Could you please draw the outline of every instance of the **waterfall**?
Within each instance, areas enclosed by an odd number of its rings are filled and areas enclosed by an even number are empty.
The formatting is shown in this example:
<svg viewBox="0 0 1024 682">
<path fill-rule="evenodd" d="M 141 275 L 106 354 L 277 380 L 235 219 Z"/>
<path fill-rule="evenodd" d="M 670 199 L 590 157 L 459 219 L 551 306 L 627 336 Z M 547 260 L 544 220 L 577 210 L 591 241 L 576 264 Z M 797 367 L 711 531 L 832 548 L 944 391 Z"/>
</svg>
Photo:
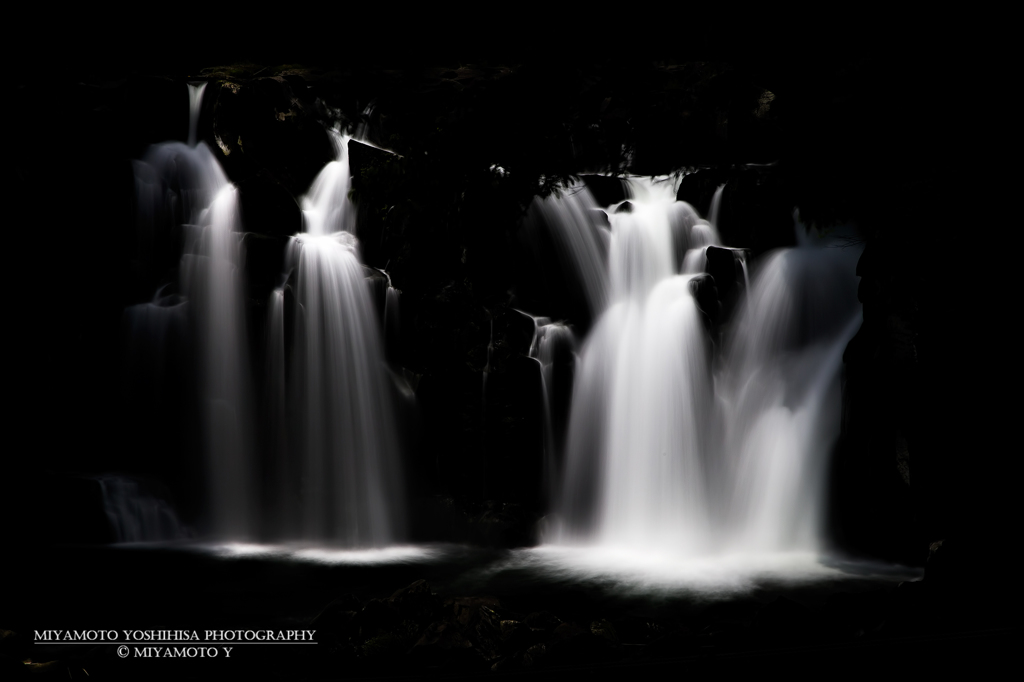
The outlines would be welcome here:
<svg viewBox="0 0 1024 682">
<path fill-rule="evenodd" d="M 716 252 L 716 259 L 732 257 L 735 267 L 722 271 L 736 280 L 717 284 L 737 288 L 743 296 L 722 348 L 716 347 L 707 316 L 694 296 L 707 265 L 707 247 L 721 245 L 715 226 L 723 186 L 716 191 L 710 223 L 699 218 L 689 205 L 678 201 L 657 181 L 631 177 L 632 199 L 607 208 L 611 229 L 607 261 L 580 248 L 571 252 L 586 262 L 572 266 L 577 277 L 603 267 L 610 296 L 579 352 L 565 451 L 565 462 L 552 509 L 554 520 L 545 539 L 556 544 L 667 551 L 690 556 L 721 552 L 817 550 L 822 540 L 824 474 L 831 446 L 838 434 L 838 379 L 843 349 L 861 321 L 854 278 L 855 253 L 814 244 L 766 255 L 750 283 L 745 254 L 740 248 Z M 561 211 L 548 207 L 549 226 L 564 239 L 578 231 L 571 206 Z"/>
<path fill-rule="evenodd" d="M 534 318 L 535 334 L 529 353 L 541 365 L 541 382 L 544 419 L 544 455 L 542 489 L 547 500 L 553 500 L 557 493 L 556 484 L 560 480 L 569 406 L 572 398 L 571 388 L 576 356 L 576 340 L 572 330 L 564 324 L 543 318 Z"/>
<path fill-rule="evenodd" d="M 708 221 L 717 229 L 719 226 L 719 221 L 721 201 L 722 195 L 726 184 L 724 183 L 719 185 L 713 195 L 709 210 Z"/>
<path fill-rule="evenodd" d="M 173 507 L 164 499 L 152 494 L 138 481 L 129 477 L 108 474 L 96 477 L 102 493 L 104 509 L 114 535 L 115 541 L 121 543 L 177 540 L 189 538 L 192 534 L 179 520 Z"/>
<path fill-rule="evenodd" d="M 354 211 L 348 196 L 350 179 L 346 138 L 331 131 L 337 157 L 318 174 L 302 203 L 306 231 L 293 237 L 287 246 L 286 265 L 294 273 L 296 314 L 292 393 L 302 417 L 291 441 L 299 455 L 277 465 L 288 473 L 282 478 L 295 486 L 284 498 L 285 513 L 292 525 L 288 534 L 309 539 L 332 540 L 349 547 L 380 546 L 396 540 L 402 534 L 403 508 L 395 418 L 378 324 L 354 232 Z M 272 330 L 284 325 L 276 316 L 271 323 Z M 397 298 L 387 297 L 387 305 L 396 306 Z M 272 369 L 280 376 L 280 363 Z"/>
<path fill-rule="evenodd" d="M 286 283 L 271 292 L 268 307 L 269 317 L 266 342 L 265 386 L 268 446 L 271 466 L 268 472 L 273 482 L 268 491 L 267 508 L 270 520 L 268 531 L 271 536 L 284 537 L 297 525 L 295 518 L 297 486 L 292 473 L 294 467 L 290 466 L 288 394 L 288 356 L 287 327 L 285 318 L 288 294 L 292 292 Z"/>
<path fill-rule="evenodd" d="M 749 549 L 791 547 L 815 549 L 820 539 L 826 458 L 838 432 L 839 399 L 838 378 L 843 350 L 861 323 L 852 276 L 855 263 L 846 250 L 812 247 L 776 251 L 763 262 L 738 317 L 736 332 L 726 353 L 720 391 L 728 405 L 728 426 L 720 455 L 727 478 L 716 487 L 728 496 L 728 529 L 735 544 Z"/>
<path fill-rule="evenodd" d="M 546 539 L 559 544 L 670 551 L 690 555 L 742 551 L 814 550 L 821 545 L 824 483 L 828 455 L 838 429 L 838 380 L 843 349 L 860 322 L 851 249 L 828 249 L 827 238 L 797 229 L 799 247 L 767 254 L 748 264 L 745 250 L 724 246 L 717 228 L 724 185 L 717 187 L 706 221 L 687 203 L 676 201 L 676 184 L 667 178 L 628 178 L 627 200 L 601 207 L 581 183 L 532 204 L 530 224 L 544 227 L 590 327 L 582 339 L 565 323 L 534 317 L 535 339 L 529 355 L 540 364 L 544 411 L 544 489 L 552 511 Z M 198 420 L 194 431 L 204 465 L 205 525 L 216 538 L 274 537 L 328 541 L 347 548 L 385 546 L 403 537 L 405 516 L 395 398 L 387 360 L 397 357 L 400 295 L 387 272 L 363 265 L 356 233 L 347 136 L 329 131 L 335 154 L 301 198 L 303 231 L 290 239 L 285 251 L 284 276 L 267 304 L 261 439 L 256 438 L 254 387 L 249 368 L 239 195 L 204 142 L 197 142 L 204 83 L 190 85 L 189 141 L 153 145 L 135 165 L 138 230 L 135 255 L 141 271 L 161 281 L 153 300 L 124 309 L 126 394 L 155 415 L 168 399 L 162 389 L 174 368 L 191 368 L 190 379 L 175 387 L 200 407 L 176 413 Z M 168 536 L 161 504 L 142 502 L 131 485 L 103 479 L 113 519 L 121 539 L 142 540 Z M 497 342 L 494 319 L 481 386 L 483 411 Z M 177 259 L 172 277 L 164 271 Z"/>
<path fill-rule="evenodd" d="M 355 213 L 348 197 L 350 178 L 346 136 L 330 131 L 336 157 L 317 176 L 302 201 L 304 232 L 293 237 L 286 248 L 286 279 L 269 300 L 265 361 L 265 459 L 256 455 L 254 387 L 250 378 L 242 274 L 244 255 L 238 194 L 205 143 L 196 141 L 204 84 L 189 84 L 189 143 L 170 142 L 152 146 L 135 166 L 138 221 L 137 260 L 147 272 L 157 271 L 171 249 L 178 252 L 177 282 L 164 284 L 152 302 L 128 307 L 124 315 L 127 342 L 126 379 L 129 400 L 146 399 L 154 410 L 160 405 L 164 363 L 185 337 L 191 352 L 177 353 L 194 373 L 199 406 L 197 430 L 204 468 L 206 527 L 215 538 L 240 539 L 267 536 L 329 540 L 351 547 L 387 545 L 402 534 L 403 509 L 394 409 L 378 320 L 355 234 Z M 397 344 L 399 295 L 386 273 L 373 273 L 384 283 L 379 307 L 389 343 Z M 160 538 L 144 536 L 156 526 L 143 524 L 142 530 L 129 532 L 132 540 Z"/>
<path fill-rule="evenodd" d="M 561 267 L 574 275 L 591 315 L 595 316 L 607 305 L 608 283 L 604 254 L 606 250 L 607 233 L 595 223 L 595 213 L 598 209 L 593 197 L 583 184 L 579 183 L 568 189 L 563 196 L 552 196 L 534 201 L 530 209 L 531 218 L 534 222 L 538 219 L 550 227 L 555 226 L 551 232 Z"/>
<path fill-rule="evenodd" d="M 192 228 L 191 252 L 184 255 L 182 261 L 182 289 L 193 305 L 195 329 L 201 364 L 205 448 L 211 492 L 210 499 L 215 532 L 223 536 L 246 537 L 255 531 L 256 494 L 250 386 L 241 267 L 243 260 L 237 189 L 226 182 L 217 192 L 212 204 L 202 214 L 199 225 Z"/>
<path fill-rule="evenodd" d="M 150 146 L 142 160 L 134 163 L 139 234 L 138 253 L 140 263 L 153 269 L 160 261 L 160 249 L 168 250 L 171 244 L 181 244 L 177 286 L 181 295 L 172 308 L 162 303 L 127 308 L 125 318 L 133 333 L 132 347 L 139 338 L 146 337 L 159 349 L 173 328 L 165 318 L 175 309 L 186 312 L 187 335 L 192 345 L 201 408 L 199 425 L 205 470 L 206 505 L 210 530 L 219 537 L 248 537 L 255 531 L 255 462 L 252 456 L 252 421 L 243 289 L 241 271 L 244 260 L 237 190 L 227 179 L 207 145 L 170 142 Z M 190 135 L 195 132 L 203 87 L 190 85 Z M 129 363 L 128 371 L 140 371 Z"/>
<path fill-rule="evenodd" d="M 207 84 L 204 80 L 203 82 L 193 83 L 188 84 L 190 109 L 189 126 L 188 145 L 193 148 L 196 144 L 197 138 L 198 122 L 201 109 L 202 99 Z"/>
</svg>

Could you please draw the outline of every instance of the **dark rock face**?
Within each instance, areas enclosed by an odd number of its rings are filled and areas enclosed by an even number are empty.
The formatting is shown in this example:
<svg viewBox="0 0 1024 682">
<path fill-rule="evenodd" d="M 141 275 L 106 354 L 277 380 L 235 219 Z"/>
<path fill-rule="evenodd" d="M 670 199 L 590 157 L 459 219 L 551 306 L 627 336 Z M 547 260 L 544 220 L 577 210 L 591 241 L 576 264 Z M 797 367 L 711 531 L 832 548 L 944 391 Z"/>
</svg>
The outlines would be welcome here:
<svg viewBox="0 0 1024 682">
<path fill-rule="evenodd" d="M 101 487 L 98 481 L 82 476 L 47 476 L 24 482 L 31 492 L 32 510 L 23 520 L 22 528 L 26 531 L 27 540 L 35 542 L 97 544 L 112 542 L 117 539 L 106 515 Z"/>
<path fill-rule="evenodd" d="M 863 306 L 864 322 L 844 353 L 845 374 L 842 431 L 834 468 L 833 518 L 838 541 L 849 548 L 894 560 L 917 563 L 923 558 L 924 541 L 920 539 L 920 509 L 915 509 L 911 454 L 916 449 L 917 408 L 922 399 L 917 393 L 918 354 L 916 344 L 918 322 L 913 284 L 902 280 L 891 259 L 895 256 L 870 243 L 858 263 L 857 274 L 862 278 L 857 294 Z"/>
<path fill-rule="evenodd" d="M 695 276 L 690 282 L 691 291 L 704 318 L 707 329 L 714 335 L 715 326 L 721 317 L 722 305 L 714 277 L 707 273 Z"/>
<path fill-rule="evenodd" d="M 317 110 L 303 79 L 274 76 L 241 81 L 231 80 L 215 81 L 208 86 L 206 96 L 214 101 L 211 147 L 220 152 L 220 159 L 230 179 L 240 185 L 254 176 L 262 175 L 265 183 L 277 184 L 294 198 L 305 192 L 314 177 L 333 155 L 324 127 L 324 117 Z"/>
<path fill-rule="evenodd" d="M 796 246 L 793 211 L 797 205 L 795 192 L 787 177 L 785 168 L 779 165 L 763 166 L 738 166 L 703 169 L 683 176 L 676 199 L 689 203 L 702 215 L 709 217 L 713 195 L 718 187 L 724 184 L 716 227 L 724 245 L 747 247 L 755 256 L 775 248 Z"/>
<path fill-rule="evenodd" d="M 616 177 L 588 174 L 580 175 L 587 188 L 593 196 L 598 206 L 605 207 L 625 200 L 629 198 L 628 188 L 624 180 Z"/>
<path fill-rule="evenodd" d="M 250 304 L 265 302 L 273 290 L 283 284 L 285 253 L 288 242 L 288 237 L 267 235 L 256 232 L 249 232 L 243 239 L 245 259 L 246 288 Z M 257 310 L 257 319 L 261 319 L 263 310 Z"/>
<path fill-rule="evenodd" d="M 288 237 L 303 231 L 302 214 L 296 197 L 272 177 L 268 172 L 262 171 L 238 183 L 239 201 L 243 224 L 247 232 L 287 239 Z"/>
<path fill-rule="evenodd" d="M 403 239 L 402 226 L 397 223 L 392 211 L 399 198 L 391 194 L 396 184 L 400 185 L 403 168 L 403 159 L 394 154 L 362 143 L 352 138 L 347 144 L 352 182 L 351 196 L 357 207 L 356 229 L 360 244 L 360 253 L 364 263 L 383 269 L 399 262 L 403 250 L 409 246 Z"/>
<path fill-rule="evenodd" d="M 711 276 L 721 308 L 718 314 L 724 319 L 731 318 L 738 302 L 745 289 L 745 282 L 741 260 L 746 257 L 742 250 L 721 248 L 710 246 L 705 250 L 706 260 L 706 271 Z"/>
</svg>

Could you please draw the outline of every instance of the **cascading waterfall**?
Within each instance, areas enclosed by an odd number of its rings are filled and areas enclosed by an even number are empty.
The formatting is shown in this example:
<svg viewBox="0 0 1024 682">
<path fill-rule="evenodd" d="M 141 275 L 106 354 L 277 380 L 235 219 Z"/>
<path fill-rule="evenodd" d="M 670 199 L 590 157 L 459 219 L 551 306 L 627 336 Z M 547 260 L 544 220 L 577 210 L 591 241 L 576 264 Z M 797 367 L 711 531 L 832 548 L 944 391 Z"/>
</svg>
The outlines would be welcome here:
<svg viewBox="0 0 1024 682">
<path fill-rule="evenodd" d="M 142 160 L 134 163 L 139 230 L 138 256 L 143 266 L 154 267 L 160 247 L 184 239 L 178 273 L 180 297 L 169 296 L 125 310 L 133 347 L 153 341 L 160 348 L 183 309 L 198 366 L 203 457 L 207 465 L 206 484 L 210 529 L 215 536 L 238 538 L 250 536 L 254 532 L 255 492 L 250 394 L 241 267 L 244 261 L 237 191 L 227 179 L 207 145 L 169 142 L 151 146 Z M 194 140 L 204 85 L 190 85 L 190 140 Z"/>
<path fill-rule="evenodd" d="M 225 182 L 202 217 L 201 225 L 192 230 L 192 252 L 184 255 L 182 261 L 183 292 L 192 302 L 201 361 L 205 447 L 210 479 L 212 516 L 216 534 L 234 537 L 246 537 L 254 534 L 256 506 L 255 462 L 253 457 L 251 395 L 244 313 L 243 283 L 241 279 L 242 245 L 236 187 Z"/>
<path fill-rule="evenodd" d="M 741 312 L 720 377 L 727 426 L 718 455 L 725 477 L 715 485 L 729 505 L 723 512 L 732 545 L 749 550 L 791 548 L 814 549 L 820 541 L 825 464 L 838 430 L 838 376 L 844 348 L 861 323 L 853 281 L 854 255 L 841 249 L 807 247 L 774 252 L 763 263 Z"/>
<path fill-rule="evenodd" d="M 545 489 L 554 509 L 546 538 L 559 544 L 662 549 L 692 556 L 718 552 L 812 550 L 820 545 L 825 458 L 837 432 L 838 376 L 843 348 L 861 320 L 854 287 L 852 250 L 830 249 L 800 234 L 800 247 L 765 255 L 749 273 L 744 250 L 723 248 L 716 227 L 725 185 L 715 191 L 708 222 L 676 197 L 672 181 L 630 178 L 626 201 L 599 208 L 583 184 L 534 205 L 594 322 L 581 345 L 567 325 L 535 317 L 536 339 L 530 354 L 540 365 L 545 409 Z M 155 144 L 135 166 L 139 226 L 137 258 L 142 269 L 158 271 L 162 253 L 179 243 L 178 290 L 166 284 L 150 302 L 130 307 L 123 318 L 130 348 L 149 350 L 127 356 L 131 390 L 158 405 L 163 377 L 156 369 L 181 346 L 191 346 L 196 375 L 210 530 L 221 538 L 246 538 L 268 529 L 277 537 L 332 541 L 345 547 L 377 547 L 394 542 L 403 534 L 404 506 L 393 399 L 385 355 L 397 341 L 399 295 L 386 272 L 362 266 L 349 190 L 348 137 L 331 131 L 337 157 L 321 171 L 302 200 L 304 230 L 288 242 L 283 285 L 270 295 L 266 345 L 266 460 L 256 458 L 241 271 L 244 257 L 237 193 L 204 143 L 195 143 L 204 85 L 190 85 L 189 143 Z M 712 259 L 742 296 L 728 325 L 720 326 L 703 304 L 719 305 L 706 272 Z M 151 518 L 116 521 L 125 538 L 159 533 L 161 509 L 119 502 L 111 507 Z M 105 483 L 116 500 L 130 499 L 125 487 Z M 270 483 L 258 495 L 257 474 Z"/>
<path fill-rule="evenodd" d="M 275 463 L 280 473 L 279 504 L 286 536 L 335 541 L 348 547 L 383 546 L 401 537 L 403 521 L 403 504 L 394 413 L 378 325 L 354 231 L 354 211 L 348 198 L 350 178 L 346 138 L 331 130 L 337 157 L 320 172 L 302 202 L 305 232 L 290 239 L 285 260 L 293 275 L 296 310 L 292 358 L 285 358 L 284 289 L 273 292 L 271 304 L 270 381 L 279 383 L 285 376 L 286 363 L 291 363 L 289 395 L 294 397 L 300 415 L 287 440 L 300 455 Z M 277 405 L 278 419 L 283 419 L 283 405 Z M 397 304 L 392 295 L 387 303 Z"/>
<path fill-rule="evenodd" d="M 654 550 L 694 556 L 725 552 L 816 550 L 820 543 L 825 464 L 838 430 L 838 378 L 843 348 L 860 323 L 851 250 L 809 245 L 767 255 L 749 286 L 744 252 L 731 251 L 745 296 L 729 332 L 727 346 L 716 353 L 706 319 L 694 295 L 707 264 L 706 248 L 721 244 L 714 225 L 700 219 L 689 205 L 676 201 L 670 182 L 631 178 L 632 198 L 607 208 L 612 230 L 606 263 L 579 245 L 564 252 L 589 261 L 574 265 L 575 273 L 603 272 L 610 298 L 583 344 L 577 363 L 564 470 L 546 540 L 557 544 Z M 602 229 L 592 222 L 583 226 L 575 218 L 594 206 L 576 206 L 586 195 L 571 191 L 569 225 L 550 207 L 545 214 L 558 242 L 593 241 Z M 717 188 L 712 214 L 716 219 L 723 187 Z"/>
<path fill-rule="evenodd" d="M 577 283 L 591 315 L 595 316 L 607 306 L 608 282 L 604 266 L 608 236 L 606 232 L 594 226 L 593 212 L 598 210 L 592 195 L 583 184 L 577 184 L 561 197 L 552 197 L 535 201 L 530 212 L 539 214 L 545 224 L 559 226 L 551 233 L 562 268 L 575 275 L 572 281 Z"/>
<path fill-rule="evenodd" d="M 150 493 L 136 480 L 129 477 L 113 475 L 103 475 L 96 478 L 102 493 L 105 511 L 116 542 L 123 543 L 179 540 L 189 538 L 192 533 L 180 521 L 173 507 L 165 500 Z"/>
<path fill-rule="evenodd" d="M 534 339 L 529 352 L 530 357 L 536 359 L 541 368 L 541 383 L 544 418 L 544 458 L 542 488 L 548 501 L 553 500 L 557 493 L 556 485 L 561 478 L 562 454 L 564 448 L 567 414 L 570 400 L 573 374 L 575 368 L 576 346 L 575 335 L 567 325 L 543 318 L 533 318 L 535 327 Z"/>
<path fill-rule="evenodd" d="M 130 399 L 146 397 L 156 410 L 161 399 L 162 366 L 180 345 L 193 350 L 178 353 L 195 367 L 199 396 L 200 443 L 206 468 L 206 508 L 210 535 L 225 539 L 245 539 L 261 535 L 336 541 L 347 546 L 381 546 L 401 536 L 402 510 L 396 429 L 376 316 L 354 234 L 355 217 L 348 195 L 350 176 L 345 137 L 331 131 L 337 157 L 316 178 L 302 202 L 305 231 L 291 239 L 286 252 L 286 283 L 271 294 L 266 350 L 267 458 L 261 463 L 255 452 L 253 386 L 249 375 L 242 273 L 244 256 L 237 190 L 227 179 L 206 143 L 195 143 L 204 84 L 190 84 L 189 144 L 170 142 L 153 146 L 135 166 L 139 231 L 136 258 L 146 273 L 159 270 L 162 254 L 179 244 L 178 292 L 162 287 L 153 301 L 128 308 L 124 313 L 128 352 L 126 367 Z M 385 283 L 382 299 L 386 333 L 397 336 L 399 296 L 385 273 L 376 275 Z M 137 520 L 120 523 L 124 528 L 157 528 Z M 259 490 L 260 472 L 268 482 L 266 490 Z M 142 509 L 137 505 L 114 505 L 119 509 Z"/>
</svg>

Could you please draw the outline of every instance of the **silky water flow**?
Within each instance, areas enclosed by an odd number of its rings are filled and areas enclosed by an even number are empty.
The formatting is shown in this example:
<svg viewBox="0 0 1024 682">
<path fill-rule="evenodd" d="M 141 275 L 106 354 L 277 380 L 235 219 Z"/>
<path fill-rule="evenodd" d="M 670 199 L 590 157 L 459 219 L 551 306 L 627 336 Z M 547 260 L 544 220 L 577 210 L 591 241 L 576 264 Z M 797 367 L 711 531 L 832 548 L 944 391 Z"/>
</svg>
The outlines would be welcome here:
<svg viewBox="0 0 1024 682">
<path fill-rule="evenodd" d="M 668 179 L 629 178 L 627 202 L 599 208 L 582 184 L 536 203 L 563 263 L 597 313 L 575 359 L 575 382 L 563 453 L 550 447 L 548 471 L 560 470 L 544 540 L 551 547 L 573 547 L 623 553 L 645 552 L 692 558 L 790 552 L 814 554 L 823 548 L 824 492 L 828 458 L 838 433 L 839 381 L 843 349 L 861 322 L 853 267 L 859 254 L 820 238 L 803 238 L 799 247 L 771 252 L 753 262 L 750 283 L 745 251 L 731 248 L 741 299 L 718 335 L 697 303 L 696 290 L 708 284 L 706 249 L 722 244 L 714 224 L 700 218 L 690 205 L 675 200 L 675 189 Z M 552 329 L 539 324 L 537 347 L 541 349 Z M 722 187 L 713 199 L 711 215 L 718 218 Z"/>
<path fill-rule="evenodd" d="M 291 239 L 286 250 L 284 284 L 272 293 L 268 311 L 264 391 L 267 419 L 255 422 L 259 411 L 249 363 L 243 271 L 245 256 L 238 194 L 205 142 L 195 143 L 205 84 L 189 85 L 189 143 L 169 142 L 152 146 L 134 165 L 138 222 L 136 258 L 142 271 L 159 271 L 161 250 L 180 248 L 176 281 L 161 286 L 152 300 L 124 310 L 128 396 L 159 409 L 174 360 L 192 367 L 199 407 L 195 412 L 197 443 L 203 463 L 203 534 L 217 540 L 311 540 L 346 547 L 380 547 L 399 539 L 404 523 L 394 408 L 377 320 L 355 234 L 355 214 L 348 196 L 350 184 L 346 137 L 329 130 L 337 157 L 320 172 L 301 201 L 305 230 Z M 107 505 L 107 510 L 140 510 L 138 518 L 113 521 L 121 540 L 156 540 L 187 535 L 173 531 L 164 503 L 124 501 L 141 487 L 127 483 L 114 484 L 105 477 L 102 489 L 118 493 Z M 392 310 L 383 312 L 388 320 L 397 316 L 398 292 L 388 286 L 384 298 Z"/>
<path fill-rule="evenodd" d="M 271 294 L 270 383 L 277 386 L 290 376 L 290 384 L 271 399 L 288 399 L 297 407 L 298 418 L 288 422 L 282 402 L 276 409 L 284 451 L 278 453 L 278 504 L 284 536 L 332 542 L 349 547 L 379 547 L 396 541 L 402 535 L 404 507 L 392 389 L 385 361 L 381 333 L 355 234 L 355 212 L 348 196 L 350 184 L 347 137 L 330 130 L 336 158 L 322 170 L 301 202 L 305 230 L 291 239 L 287 248 L 288 284 Z M 293 287 L 296 310 L 292 344 L 285 343 L 284 311 L 287 300 L 285 287 Z M 387 283 L 384 318 L 397 309 L 398 293 Z"/>
</svg>

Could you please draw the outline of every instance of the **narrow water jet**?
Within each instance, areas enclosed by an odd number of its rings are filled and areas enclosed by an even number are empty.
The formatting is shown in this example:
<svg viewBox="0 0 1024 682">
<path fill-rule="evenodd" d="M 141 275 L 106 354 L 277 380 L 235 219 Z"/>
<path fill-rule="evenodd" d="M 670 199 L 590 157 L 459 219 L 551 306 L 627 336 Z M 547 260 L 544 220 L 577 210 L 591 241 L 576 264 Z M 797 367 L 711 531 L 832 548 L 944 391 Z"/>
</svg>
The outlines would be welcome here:
<svg viewBox="0 0 1024 682">
<path fill-rule="evenodd" d="M 188 145 L 193 148 L 196 144 L 197 140 L 198 123 L 202 102 L 204 92 L 207 86 L 207 82 L 203 81 L 198 83 L 188 83 L 190 111 L 189 126 Z"/>
<path fill-rule="evenodd" d="M 297 484 L 292 478 L 293 467 L 289 465 L 289 407 L 288 354 L 289 348 L 286 320 L 286 298 L 292 291 L 285 283 L 271 292 L 268 307 L 269 320 L 267 325 L 265 379 L 265 408 L 267 432 L 267 444 L 270 466 L 268 473 L 271 483 L 267 492 L 266 506 L 269 521 L 266 533 L 271 537 L 284 537 L 296 524 L 292 516 L 297 505 L 296 494 Z"/>
<path fill-rule="evenodd" d="M 717 230 L 719 226 L 719 221 L 721 202 L 726 183 L 719 185 L 713 195 L 709 210 L 708 219 L 711 224 Z"/>
</svg>

